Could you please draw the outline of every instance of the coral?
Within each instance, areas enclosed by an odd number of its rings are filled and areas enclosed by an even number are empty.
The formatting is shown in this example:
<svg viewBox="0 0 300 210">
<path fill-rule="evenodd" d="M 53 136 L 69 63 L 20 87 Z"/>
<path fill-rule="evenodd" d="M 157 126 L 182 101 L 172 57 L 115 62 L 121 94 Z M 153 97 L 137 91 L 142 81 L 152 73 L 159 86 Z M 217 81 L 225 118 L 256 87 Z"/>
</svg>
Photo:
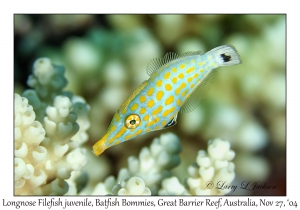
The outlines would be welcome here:
<svg viewBox="0 0 300 210">
<path fill-rule="evenodd" d="M 145 181 L 147 188 L 148 186 L 151 191 L 154 196 L 158 193 L 160 181 L 167 177 L 171 176 L 170 170 L 176 166 L 180 163 L 179 153 L 180 153 L 182 149 L 180 143 L 180 141 L 178 137 L 172 133 L 167 133 L 160 136 L 160 138 L 155 138 L 149 148 L 144 147 L 141 150 L 138 158 L 133 156 L 128 158 L 128 167 L 127 172 L 132 176 L 139 176 Z"/>
<path fill-rule="evenodd" d="M 109 194 L 113 193 L 114 194 L 130 193 L 130 190 L 125 183 L 135 183 L 131 180 L 137 180 L 137 183 L 146 184 L 144 185 L 150 189 L 145 191 L 153 195 L 157 195 L 160 188 L 160 182 L 164 179 L 172 175 L 170 170 L 178 165 L 180 161 L 179 154 L 182 148 L 181 147 L 179 138 L 175 134 L 171 133 L 167 133 L 160 136 L 160 138 L 155 138 L 151 144 L 150 148 L 145 147 L 141 149 L 140 153 L 138 158 L 133 156 L 128 158 L 128 168 L 122 168 L 119 172 L 117 180 L 112 176 L 108 177 L 103 183 L 98 183 L 92 195 L 99 194 L 97 195 Z M 117 185 L 112 192 L 112 185 Z"/>
<path fill-rule="evenodd" d="M 151 195 L 151 193 L 150 189 L 145 186 L 145 184 L 144 180 L 138 177 L 132 177 L 130 178 L 129 178 L 122 180 L 120 184 L 115 185 L 112 190 L 114 196 L 115 195 Z"/>
<path fill-rule="evenodd" d="M 189 195 L 189 194 L 186 188 L 179 182 L 178 178 L 173 176 L 174 177 L 167 178 L 162 181 L 162 188 L 160 189 L 158 194 L 161 195 Z"/>
<path fill-rule="evenodd" d="M 187 183 L 190 195 L 223 195 L 229 193 L 232 189 L 218 189 L 222 184 L 229 185 L 233 180 L 235 176 L 234 167 L 234 163 L 231 162 L 235 155 L 234 151 L 230 149 L 230 143 L 226 141 L 219 139 L 216 139 L 209 141 L 207 152 L 203 150 L 200 150 L 196 159 L 196 163 L 188 168 L 188 171 L 191 177 L 187 178 Z"/>
<path fill-rule="evenodd" d="M 87 115 L 89 107 L 82 98 L 74 96 L 61 90 L 68 83 L 64 77 L 64 67 L 53 65 L 49 59 L 43 58 L 37 60 L 33 66 L 33 75 L 29 76 L 28 83 L 30 86 L 35 88 L 35 90 L 26 90 L 23 94 L 24 98 L 15 93 L 15 195 L 64 195 L 68 190 L 69 186 L 65 180 L 71 177 L 71 171 L 78 171 L 85 165 L 86 161 L 85 149 L 79 146 L 88 139 L 86 132 L 89 126 Z M 74 136 L 74 141 L 69 140 Z"/>
<path fill-rule="evenodd" d="M 143 148 L 140 153 L 139 158 L 133 157 L 128 157 L 128 168 L 122 168 L 119 172 L 117 179 L 112 176 L 107 177 L 104 182 L 98 183 L 91 194 L 94 195 L 106 195 L 110 194 L 117 195 L 200 195 L 224 195 L 230 192 L 230 189 L 217 189 L 221 182 L 229 186 L 235 177 L 234 164 L 230 161 L 234 158 L 235 154 L 230 148 L 230 142 L 219 139 L 209 140 L 208 151 L 199 150 L 196 163 L 188 168 L 190 176 L 187 180 L 186 185 L 181 184 L 179 180 L 176 176 L 172 176 L 171 169 L 178 165 L 179 161 L 178 154 L 181 150 L 179 138 L 174 133 L 167 133 L 160 136 L 160 138 L 155 138 L 152 143 L 149 150 L 148 148 Z M 209 183 L 214 183 L 215 187 L 210 188 L 206 185 Z"/>
</svg>

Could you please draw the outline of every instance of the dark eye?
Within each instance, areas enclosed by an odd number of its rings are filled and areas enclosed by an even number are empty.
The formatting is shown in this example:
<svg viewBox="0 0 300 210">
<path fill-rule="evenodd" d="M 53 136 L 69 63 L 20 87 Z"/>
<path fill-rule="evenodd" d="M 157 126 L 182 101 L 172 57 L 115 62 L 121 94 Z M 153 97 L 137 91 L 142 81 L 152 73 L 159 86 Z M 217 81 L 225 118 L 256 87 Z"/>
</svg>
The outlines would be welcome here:
<svg viewBox="0 0 300 210">
<path fill-rule="evenodd" d="M 141 121 L 140 122 L 140 118 L 139 116 L 135 114 L 132 114 L 128 116 L 127 117 L 125 120 L 125 126 L 130 129 L 134 129 L 134 128 L 138 127 Z"/>
</svg>

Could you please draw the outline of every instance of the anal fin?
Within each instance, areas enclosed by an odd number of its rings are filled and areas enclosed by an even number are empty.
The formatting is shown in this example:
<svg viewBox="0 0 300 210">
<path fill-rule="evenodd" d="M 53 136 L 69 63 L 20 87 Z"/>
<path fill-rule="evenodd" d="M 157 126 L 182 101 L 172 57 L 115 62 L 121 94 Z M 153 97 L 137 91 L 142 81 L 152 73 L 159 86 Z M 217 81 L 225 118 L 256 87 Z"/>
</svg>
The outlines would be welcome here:
<svg viewBox="0 0 300 210">
<path fill-rule="evenodd" d="M 200 100 L 206 97 L 212 86 L 212 85 L 217 79 L 218 72 L 215 70 L 213 70 L 210 74 L 205 77 L 195 89 L 192 93 L 189 98 L 185 101 L 180 110 L 180 113 L 187 113 L 192 111 L 200 104 Z"/>
</svg>

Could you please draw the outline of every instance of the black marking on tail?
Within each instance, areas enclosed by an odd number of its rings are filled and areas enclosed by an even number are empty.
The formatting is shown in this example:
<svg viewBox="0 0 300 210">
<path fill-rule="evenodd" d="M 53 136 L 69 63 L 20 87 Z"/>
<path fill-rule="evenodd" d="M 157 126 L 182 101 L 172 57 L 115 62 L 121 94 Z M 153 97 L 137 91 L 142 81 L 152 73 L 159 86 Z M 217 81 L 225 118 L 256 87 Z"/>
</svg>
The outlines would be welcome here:
<svg viewBox="0 0 300 210">
<path fill-rule="evenodd" d="M 224 62 L 229 62 L 231 60 L 231 56 L 227 56 L 224 52 L 222 55 L 221 53 L 221 56 Z"/>
</svg>

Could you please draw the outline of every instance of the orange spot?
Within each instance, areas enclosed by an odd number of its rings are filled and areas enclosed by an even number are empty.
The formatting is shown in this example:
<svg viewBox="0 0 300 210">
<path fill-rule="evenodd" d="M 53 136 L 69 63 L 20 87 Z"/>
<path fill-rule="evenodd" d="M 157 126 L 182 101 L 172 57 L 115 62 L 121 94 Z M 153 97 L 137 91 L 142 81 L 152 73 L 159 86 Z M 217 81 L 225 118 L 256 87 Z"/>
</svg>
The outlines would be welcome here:
<svg viewBox="0 0 300 210">
<path fill-rule="evenodd" d="M 149 115 L 145 115 L 143 119 L 145 120 L 143 121 L 148 121 L 149 119 Z"/>
<path fill-rule="evenodd" d="M 172 78 L 172 81 L 175 85 L 177 81 L 177 77 L 173 77 L 175 78 Z"/>
<path fill-rule="evenodd" d="M 183 77 L 184 79 L 184 74 L 182 73 L 181 72 L 178 76 L 178 78 L 182 79 Z"/>
<path fill-rule="evenodd" d="M 167 123 L 165 119 L 161 124 L 163 126 L 165 126 Z"/>
<path fill-rule="evenodd" d="M 169 115 L 169 114 L 175 110 L 175 109 L 174 105 L 173 107 L 165 111 L 164 111 L 162 115 L 165 117 Z"/>
<path fill-rule="evenodd" d="M 152 95 L 154 92 L 154 88 L 152 87 L 151 86 L 147 93 L 148 96 L 152 96 Z"/>
<path fill-rule="evenodd" d="M 193 88 L 195 85 L 196 84 L 193 84 L 189 87 Z"/>
<path fill-rule="evenodd" d="M 171 104 L 174 100 L 174 96 L 172 95 L 170 96 L 169 96 L 165 102 L 166 106 L 167 105 Z"/>
<path fill-rule="evenodd" d="M 130 109 L 133 111 L 137 109 L 138 108 L 138 104 L 134 103 L 136 104 L 132 105 Z"/>
<path fill-rule="evenodd" d="M 177 69 L 176 68 L 172 68 L 173 73 L 174 72 L 177 72 Z"/>
<path fill-rule="evenodd" d="M 181 86 L 177 88 L 175 92 L 176 95 L 179 95 L 180 92 L 182 88 L 183 88 L 187 85 L 184 83 L 183 83 L 180 85 Z"/>
<path fill-rule="evenodd" d="M 177 101 L 177 105 L 180 106 L 181 104 L 181 102 L 179 98 Z"/>
<path fill-rule="evenodd" d="M 143 94 L 140 98 L 140 102 L 142 103 L 146 101 L 146 98 Z"/>
<path fill-rule="evenodd" d="M 195 69 L 195 67 L 193 67 L 189 68 L 186 72 L 187 73 L 193 72 Z"/>
<path fill-rule="evenodd" d="M 170 72 L 166 72 L 164 76 L 165 79 L 168 79 L 170 76 Z"/>
<path fill-rule="evenodd" d="M 192 77 L 196 78 L 200 75 L 197 73 Z"/>
<path fill-rule="evenodd" d="M 157 100 L 161 100 L 162 96 L 163 98 L 164 92 L 162 91 L 158 91 L 156 95 Z"/>
<path fill-rule="evenodd" d="M 145 108 L 141 108 L 140 110 L 140 114 L 144 114 L 146 111 L 146 109 Z"/>
<path fill-rule="evenodd" d="M 150 109 L 154 104 L 154 100 L 151 99 L 147 104 L 147 105 Z"/>
<path fill-rule="evenodd" d="M 162 83 L 162 80 L 158 80 L 156 83 L 157 88 L 158 87 L 161 87 Z"/>
<path fill-rule="evenodd" d="M 168 91 L 172 90 L 172 86 L 170 84 L 166 84 L 165 87 L 167 91 Z"/>
<path fill-rule="evenodd" d="M 189 82 L 191 82 L 193 79 L 193 77 L 191 77 L 186 80 Z"/>
<path fill-rule="evenodd" d="M 157 115 L 160 111 L 161 113 L 162 108 L 161 104 L 157 109 L 152 112 L 152 115 Z M 145 119 L 145 118 L 144 117 L 144 119 Z"/>
<path fill-rule="evenodd" d="M 181 64 L 179 67 L 182 69 L 184 69 L 186 65 L 185 64 Z"/>
</svg>

